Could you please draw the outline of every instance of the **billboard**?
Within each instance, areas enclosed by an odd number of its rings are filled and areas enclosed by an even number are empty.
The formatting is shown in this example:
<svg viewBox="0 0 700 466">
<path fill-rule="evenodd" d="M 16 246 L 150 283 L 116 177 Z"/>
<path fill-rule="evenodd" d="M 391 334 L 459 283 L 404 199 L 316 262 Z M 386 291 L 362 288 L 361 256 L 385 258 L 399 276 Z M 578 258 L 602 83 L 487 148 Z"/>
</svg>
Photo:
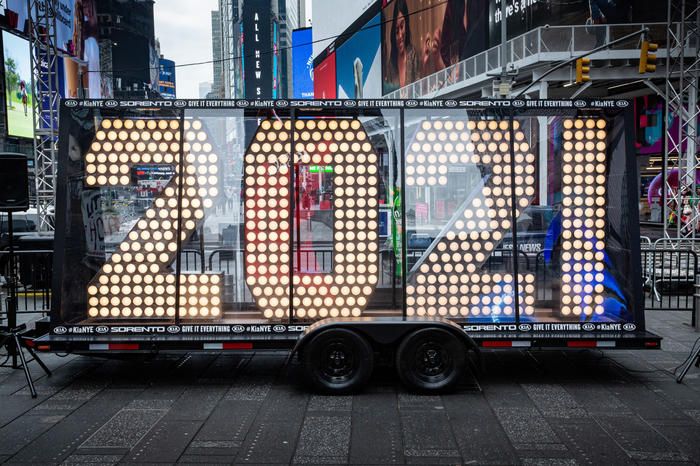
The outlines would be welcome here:
<svg viewBox="0 0 700 466">
<path fill-rule="evenodd" d="M 489 46 L 500 45 L 502 10 L 502 3 L 506 2 L 505 13 L 507 20 L 507 32 L 508 38 L 516 37 L 540 26 L 577 25 L 597 25 L 654 22 L 665 22 L 667 10 L 667 2 L 650 2 L 646 0 L 574 0 L 563 2 L 556 0 L 489 0 Z M 605 38 L 604 28 L 589 27 L 586 31 L 590 38 L 591 47 L 603 45 Z M 577 36 L 577 42 L 584 38 Z"/>
<path fill-rule="evenodd" d="M 332 52 L 319 64 L 314 69 L 314 96 L 318 99 L 336 99 L 336 59 L 335 52 Z"/>
<path fill-rule="evenodd" d="M 292 59 L 293 81 L 293 98 L 298 99 L 314 99 L 314 90 L 312 48 L 312 28 L 296 29 L 292 33 Z"/>
<path fill-rule="evenodd" d="M 313 18 L 324 19 L 315 21 L 313 25 L 313 58 L 317 57 L 332 43 L 334 39 L 342 35 L 344 31 L 366 11 L 375 5 L 375 0 L 313 0 L 312 5 Z"/>
<path fill-rule="evenodd" d="M 3 30 L 2 34 L 4 58 L 3 66 L 5 79 L 5 95 L 8 135 L 20 137 L 32 138 L 34 134 L 33 109 L 32 104 L 33 97 L 30 55 L 30 47 L 28 41 Z"/>
<path fill-rule="evenodd" d="M 336 66 L 337 98 L 376 98 L 382 96 L 381 71 L 381 30 L 380 15 L 377 14 L 361 28 L 336 48 Z"/>
<path fill-rule="evenodd" d="M 273 98 L 272 54 L 270 52 L 272 48 L 271 19 L 271 5 L 270 0 L 257 0 L 255 1 L 246 1 L 243 6 L 242 18 L 243 30 L 243 56 L 244 86 L 245 98 L 252 99 L 268 99 Z"/>
<path fill-rule="evenodd" d="M 383 93 L 386 94 L 469 57 L 486 49 L 488 36 L 486 12 L 487 8 L 486 0 L 449 0 L 441 2 L 435 2 L 431 0 L 394 0 L 382 10 L 383 37 L 382 46 L 383 79 Z"/>
<path fill-rule="evenodd" d="M 88 86 L 88 75 L 89 75 L 87 66 L 74 60 L 69 57 L 63 57 L 63 87 L 61 95 L 64 98 L 76 99 L 85 97 L 85 91 Z"/>
<path fill-rule="evenodd" d="M 160 59 L 159 86 L 159 93 L 165 98 L 176 99 L 176 83 L 175 62 L 171 60 L 163 58 Z"/>
</svg>

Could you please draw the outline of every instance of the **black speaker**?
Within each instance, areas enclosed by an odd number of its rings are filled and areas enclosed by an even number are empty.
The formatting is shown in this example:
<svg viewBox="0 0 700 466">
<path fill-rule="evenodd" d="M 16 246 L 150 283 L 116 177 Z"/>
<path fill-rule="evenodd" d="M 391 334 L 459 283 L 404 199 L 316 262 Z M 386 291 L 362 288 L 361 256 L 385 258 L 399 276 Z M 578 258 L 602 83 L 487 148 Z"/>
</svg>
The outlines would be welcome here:
<svg viewBox="0 0 700 466">
<path fill-rule="evenodd" d="M 0 153 L 0 211 L 26 211 L 29 207 L 28 169 L 26 156 L 21 154 L 5 153 Z"/>
</svg>

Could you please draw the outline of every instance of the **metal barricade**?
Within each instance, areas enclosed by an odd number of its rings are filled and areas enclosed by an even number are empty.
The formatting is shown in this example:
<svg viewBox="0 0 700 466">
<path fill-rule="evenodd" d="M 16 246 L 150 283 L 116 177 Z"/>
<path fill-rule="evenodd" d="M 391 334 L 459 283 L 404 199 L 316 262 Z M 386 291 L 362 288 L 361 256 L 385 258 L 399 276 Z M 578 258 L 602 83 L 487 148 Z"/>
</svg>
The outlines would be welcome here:
<svg viewBox="0 0 700 466">
<path fill-rule="evenodd" d="M 645 284 L 645 303 L 646 309 L 653 310 L 678 311 L 692 311 L 694 322 L 695 301 L 694 297 L 696 276 L 698 272 L 698 255 L 693 249 L 668 249 L 654 248 L 647 250 L 642 250 L 643 277 Z"/>
<path fill-rule="evenodd" d="M 53 250 L 20 250 L 14 252 L 15 258 L 15 268 L 14 272 L 17 282 L 16 286 L 18 323 L 28 319 L 20 316 L 33 314 L 44 315 L 50 310 L 53 258 Z M 0 251 L 0 274 L 3 280 L 1 291 L 2 298 L 0 302 L 0 321 L 7 319 L 9 291 L 7 287 L 11 273 L 9 264 L 10 262 L 9 251 Z"/>
</svg>

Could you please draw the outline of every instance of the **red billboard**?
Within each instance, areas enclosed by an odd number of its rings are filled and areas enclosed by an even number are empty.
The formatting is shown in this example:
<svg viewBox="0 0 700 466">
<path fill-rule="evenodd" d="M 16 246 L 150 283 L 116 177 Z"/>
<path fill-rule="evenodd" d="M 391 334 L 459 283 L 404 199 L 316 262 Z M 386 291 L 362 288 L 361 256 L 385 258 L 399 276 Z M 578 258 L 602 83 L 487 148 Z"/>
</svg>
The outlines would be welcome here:
<svg viewBox="0 0 700 466">
<path fill-rule="evenodd" d="M 314 97 L 320 99 L 336 99 L 336 61 L 335 52 L 331 52 L 318 66 L 314 67 Z"/>
</svg>

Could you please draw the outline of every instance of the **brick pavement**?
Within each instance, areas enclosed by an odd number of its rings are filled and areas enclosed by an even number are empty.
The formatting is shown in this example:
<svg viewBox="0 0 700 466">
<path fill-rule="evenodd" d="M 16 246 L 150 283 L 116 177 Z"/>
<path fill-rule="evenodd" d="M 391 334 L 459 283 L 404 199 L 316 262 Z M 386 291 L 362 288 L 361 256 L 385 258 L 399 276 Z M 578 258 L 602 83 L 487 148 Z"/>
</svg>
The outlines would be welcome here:
<svg viewBox="0 0 700 466">
<path fill-rule="evenodd" d="M 688 325 L 689 313 L 648 312 L 649 328 L 665 337 L 662 351 L 492 352 L 484 354 L 488 372 L 477 377 L 481 388 L 468 378 L 457 393 L 441 396 L 418 396 L 402 391 L 390 367 L 379 367 L 369 388 L 356 396 L 328 397 L 310 394 L 300 387 L 298 365 L 285 366 L 285 355 L 196 354 L 145 361 L 98 360 L 82 357 L 45 357 L 55 376 L 38 378 L 39 399 L 30 398 L 22 372 L 0 368 L 0 461 L 10 464 L 151 464 L 155 463 L 316 464 L 503 464 L 548 465 L 700 464 L 700 369 L 692 368 L 684 385 L 678 385 L 668 373 L 683 360 L 698 335 Z"/>
</svg>

